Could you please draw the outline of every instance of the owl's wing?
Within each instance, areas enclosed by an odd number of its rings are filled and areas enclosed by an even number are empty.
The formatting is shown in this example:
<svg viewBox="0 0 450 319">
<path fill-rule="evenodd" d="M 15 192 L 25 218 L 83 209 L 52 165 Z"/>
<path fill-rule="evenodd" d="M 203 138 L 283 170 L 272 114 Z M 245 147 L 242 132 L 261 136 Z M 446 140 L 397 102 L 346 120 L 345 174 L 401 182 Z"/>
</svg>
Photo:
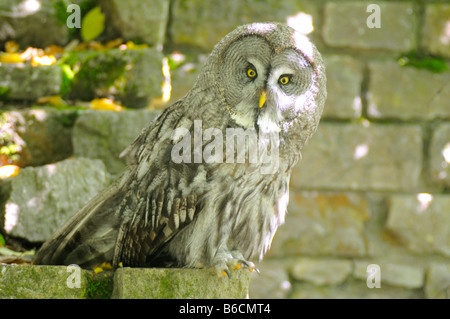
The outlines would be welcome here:
<svg viewBox="0 0 450 319">
<path fill-rule="evenodd" d="M 172 142 L 170 137 L 173 130 L 183 118 L 183 110 L 177 107 L 180 103 L 176 103 L 164 111 L 150 126 L 143 130 L 136 140 L 125 152 L 128 157 L 129 167 L 118 180 L 93 198 L 46 242 L 39 251 L 34 261 L 35 264 L 77 264 L 88 267 L 107 261 L 116 266 L 121 262 L 125 265 L 134 266 L 145 266 L 155 258 L 167 242 L 184 227 L 192 221 L 197 212 L 197 189 L 192 181 L 197 174 L 198 166 L 176 164 L 170 159 Z"/>
<path fill-rule="evenodd" d="M 175 164 L 171 159 L 172 141 L 172 132 L 183 122 L 189 126 L 192 122 L 185 119 L 185 111 L 182 106 L 183 100 L 180 100 L 167 109 L 155 120 L 156 124 L 145 129 L 138 137 L 120 156 L 127 157 L 128 162 L 134 173 L 127 186 L 132 191 L 127 194 L 124 201 L 131 204 L 129 208 L 134 210 L 123 214 L 130 217 L 123 220 L 119 229 L 114 251 L 113 264 L 117 266 L 120 262 L 125 265 L 142 266 L 151 264 L 165 246 L 174 236 L 194 219 L 197 211 L 197 192 L 200 188 L 195 186 L 194 177 L 198 175 L 199 165 Z"/>
</svg>

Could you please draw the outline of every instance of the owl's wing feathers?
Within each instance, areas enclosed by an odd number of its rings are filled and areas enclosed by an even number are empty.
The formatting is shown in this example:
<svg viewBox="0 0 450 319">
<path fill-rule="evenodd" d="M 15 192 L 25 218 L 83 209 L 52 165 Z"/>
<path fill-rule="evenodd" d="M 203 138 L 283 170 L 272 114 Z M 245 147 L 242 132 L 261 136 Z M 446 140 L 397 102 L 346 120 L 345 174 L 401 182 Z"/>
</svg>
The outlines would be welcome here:
<svg viewBox="0 0 450 319">
<path fill-rule="evenodd" d="M 92 199 L 44 244 L 35 258 L 34 264 L 77 264 L 88 268 L 106 261 L 115 265 L 144 266 L 151 265 L 154 258 L 157 258 L 165 244 L 184 227 L 193 220 L 198 210 L 196 189 L 190 184 L 198 172 L 198 166 L 191 166 L 173 163 L 170 158 L 172 142 L 169 135 L 178 124 L 183 110 L 179 110 L 180 103 L 176 103 L 164 111 L 148 128 L 144 129 L 133 144 L 124 152 L 128 158 L 129 168 L 119 179 Z"/>
</svg>

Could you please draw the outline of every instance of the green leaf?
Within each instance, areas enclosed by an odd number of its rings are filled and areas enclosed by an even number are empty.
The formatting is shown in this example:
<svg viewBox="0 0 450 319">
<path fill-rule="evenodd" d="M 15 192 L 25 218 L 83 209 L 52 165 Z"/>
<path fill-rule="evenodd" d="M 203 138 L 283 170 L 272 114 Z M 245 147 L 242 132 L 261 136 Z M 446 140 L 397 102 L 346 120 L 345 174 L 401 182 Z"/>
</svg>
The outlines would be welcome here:
<svg viewBox="0 0 450 319">
<path fill-rule="evenodd" d="M 5 241 L 2 235 L 0 233 L 0 247 L 4 246 L 5 245 Z"/>
<path fill-rule="evenodd" d="M 99 36 L 103 32 L 105 28 L 105 17 L 101 10 L 100 5 L 90 10 L 84 17 L 82 21 L 81 28 L 81 36 L 83 41 L 87 42 L 93 40 Z"/>
</svg>

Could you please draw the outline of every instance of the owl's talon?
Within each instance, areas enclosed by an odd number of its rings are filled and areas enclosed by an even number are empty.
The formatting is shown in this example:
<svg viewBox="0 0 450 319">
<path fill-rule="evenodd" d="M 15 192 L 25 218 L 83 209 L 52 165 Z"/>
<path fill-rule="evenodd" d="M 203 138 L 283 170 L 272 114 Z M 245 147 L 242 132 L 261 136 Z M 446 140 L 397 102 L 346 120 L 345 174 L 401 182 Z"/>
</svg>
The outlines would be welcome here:
<svg viewBox="0 0 450 319">
<path fill-rule="evenodd" d="M 224 275 L 228 276 L 229 279 L 231 279 L 231 275 L 228 269 L 226 269 L 222 271 L 223 276 L 226 276 Z"/>
</svg>

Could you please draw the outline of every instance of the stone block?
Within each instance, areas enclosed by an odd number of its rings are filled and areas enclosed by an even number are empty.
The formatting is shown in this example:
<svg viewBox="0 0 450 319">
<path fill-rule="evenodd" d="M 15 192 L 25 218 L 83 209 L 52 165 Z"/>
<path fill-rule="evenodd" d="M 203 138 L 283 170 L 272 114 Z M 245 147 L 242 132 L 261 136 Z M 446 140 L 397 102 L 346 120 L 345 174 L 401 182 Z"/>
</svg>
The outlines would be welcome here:
<svg viewBox="0 0 450 319">
<path fill-rule="evenodd" d="M 64 45 L 68 42 L 69 34 L 65 21 L 59 17 L 66 16 L 66 7 L 60 5 L 61 1 L 57 0 L 21 1 L 23 0 L 3 0 L 0 4 L 0 47 L 4 46 L 1 44 L 9 40 L 16 40 L 24 49 L 28 46 L 41 47 L 45 47 L 52 44 L 60 45 Z"/>
<path fill-rule="evenodd" d="M 1 211 L 5 213 L 5 224 L 0 226 L 11 236 L 23 238 L 31 242 L 43 242 L 48 238 L 70 217 L 75 213 L 89 200 L 102 189 L 108 185 L 109 176 L 102 161 L 81 158 L 76 159 L 69 159 L 53 164 L 37 167 L 28 167 L 21 170 L 19 174 L 11 180 L 11 188 L 9 197 Z"/>
<path fill-rule="evenodd" d="M 88 285 L 87 275 L 88 271 L 78 268 L 76 269 L 77 273 L 65 266 L 41 266 L 19 265 L 0 265 L 0 299 L 78 299 L 83 298 L 86 289 Z"/>
<path fill-rule="evenodd" d="M 349 276 L 352 273 L 353 265 L 350 260 L 336 259 L 323 259 L 301 258 L 292 263 L 290 274 L 294 280 L 308 282 L 317 285 L 338 285 L 343 283 Z"/>
<path fill-rule="evenodd" d="M 231 272 L 231 280 L 226 276 L 219 278 L 212 270 L 198 269 L 174 269 L 152 268 L 125 268 L 116 269 L 114 277 L 114 287 L 112 295 L 112 299 L 222 299 L 246 298 L 248 294 L 249 277 L 247 269 L 235 270 Z"/>
<path fill-rule="evenodd" d="M 336 118 L 340 119 L 351 118 L 360 118 L 362 110 L 361 95 L 362 73 L 362 66 L 360 62 L 348 56 L 329 55 L 324 57 L 327 77 L 327 99 L 323 114 L 323 118 Z"/>
<path fill-rule="evenodd" d="M 415 36 L 414 27 L 415 23 L 414 14 L 413 3 L 380 1 L 375 3 L 371 2 L 330 2 L 325 4 L 324 13 L 324 22 L 322 35 L 325 43 L 333 47 L 374 50 L 373 49 L 404 52 L 414 49 L 415 44 Z M 368 18 L 372 21 L 369 17 L 374 11 L 367 12 L 369 4 L 375 4 L 379 6 L 380 18 L 381 23 L 380 28 L 370 28 L 367 23 Z"/>
<path fill-rule="evenodd" d="M 119 158 L 120 153 L 134 141 L 142 130 L 144 128 L 150 125 L 153 120 L 159 113 L 159 111 L 138 110 L 134 111 L 128 111 L 117 112 L 101 111 L 89 111 L 82 114 L 76 121 L 73 131 L 73 144 L 75 156 L 100 159 L 104 162 L 109 172 L 113 174 L 120 174 L 125 167 L 126 159 Z"/>
<path fill-rule="evenodd" d="M 317 286 L 313 284 L 304 282 L 297 283 L 293 285 L 293 292 L 290 297 L 293 299 L 423 299 L 423 293 L 421 289 L 408 289 L 386 285 L 382 285 L 381 288 L 368 288 L 365 281 L 350 279 L 344 285 L 328 286 Z"/>
<path fill-rule="evenodd" d="M 259 0 L 242 1 L 227 1 L 215 0 L 206 2 L 201 0 L 187 1 L 178 0 L 173 2 L 170 30 L 171 40 L 178 45 L 187 45 L 199 47 L 205 50 L 210 51 L 219 40 L 238 26 L 249 23 L 273 21 L 286 23 L 288 22 L 294 27 L 300 28 L 304 27 L 305 22 L 311 24 L 309 20 L 301 20 L 302 16 L 298 14 L 303 13 L 309 15 L 315 19 L 319 19 L 319 5 L 314 1 L 308 0 L 304 1 L 290 0 L 283 1 L 282 5 L 278 0 L 258 1 Z M 314 25 L 316 25 L 316 20 L 314 20 Z"/>
<path fill-rule="evenodd" d="M 450 195 L 434 195 L 422 193 L 415 195 L 395 195 L 391 197 L 388 216 L 386 223 L 386 229 L 390 235 L 394 237 L 401 245 L 414 252 L 424 254 L 431 254 L 438 253 L 448 257 L 450 256 L 450 225 Z"/>
<path fill-rule="evenodd" d="M 354 260 L 354 266 L 353 277 L 362 280 L 366 283 L 368 275 L 367 267 L 372 264 L 377 264 L 380 268 L 380 283 L 382 288 L 384 284 L 392 286 L 413 289 L 418 289 L 424 287 L 425 272 L 423 267 L 412 265 L 388 262 L 381 260 L 382 261 L 375 260 L 371 261 L 363 260 Z"/>
<path fill-rule="evenodd" d="M 427 279 L 425 289 L 425 294 L 426 298 L 431 299 L 450 299 L 450 265 L 442 263 L 434 263 L 430 265 L 427 274 Z"/>
<path fill-rule="evenodd" d="M 393 61 L 391 62 L 372 62 L 369 64 L 370 74 L 370 86 L 368 92 L 368 116 L 374 118 L 395 118 L 405 120 L 430 120 L 438 118 L 450 118 L 450 108 L 447 103 L 450 99 L 450 73 L 445 73 L 437 74 L 427 70 L 419 69 L 409 66 L 401 66 L 397 63 Z"/>
<path fill-rule="evenodd" d="M 291 187 L 298 189 L 341 189 L 364 190 L 416 190 L 420 184 L 420 173 L 422 169 L 422 135 L 420 126 L 408 124 L 402 125 L 376 124 L 365 121 L 361 124 L 320 123 L 316 133 L 302 151 L 304 158 L 294 167 L 291 179 Z"/>
<path fill-rule="evenodd" d="M 365 224 L 370 217 L 369 207 L 365 199 L 361 195 L 354 193 L 300 192 L 291 189 L 286 223 L 278 229 L 273 241 L 268 257 L 279 257 L 307 255 L 315 256 L 319 255 L 336 256 L 363 256 L 367 254 L 367 245 L 364 230 Z"/>
<path fill-rule="evenodd" d="M 249 299 L 283 299 L 287 298 L 291 290 L 291 284 L 289 275 L 286 269 L 290 264 L 290 260 L 280 259 L 266 259 L 257 265 L 257 266 L 260 271 L 260 275 L 250 275 Z"/>
<path fill-rule="evenodd" d="M 428 52 L 445 57 L 450 58 L 450 4 L 442 3 L 434 3 L 430 4 L 427 4 L 425 8 L 425 20 L 423 28 L 424 28 L 422 37 L 423 41 L 423 45 Z"/>
<path fill-rule="evenodd" d="M 429 151 L 429 171 L 431 175 L 431 179 L 436 183 L 441 186 L 450 187 L 450 123 L 443 123 L 436 126 L 436 127 L 432 135 Z"/>
<path fill-rule="evenodd" d="M 18 164 L 21 166 L 37 166 L 56 162 L 72 155 L 72 146 L 71 137 L 72 127 L 77 116 L 77 111 L 71 110 L 58 110 L 54 108 L 46 107 L 11 111 L 6 111 L 0 115 L 0 147 L 3 151 L 0 152 L 8 158 L 8 162 Z"/>
<path fill-rule="evenodd" d="M 118 35 L 127 40 L 131 40 L 135 41 L 137 39 L 145 43 L 156 45 L 163 45 L 169 13 L 169 0 L 149 0 L 151 1 L 131 0 L 126 2 L 118 0 L 101 0 L 100 4 L 106 16 L 106 22 Z"/>
<path fill-rule="evenodd" d="M 0 99 L 17 100 L 34 100 L 40 97 L 60 94 L 62 79 L 62 72 L 59 66 L 43 66 L 33 67 L 29 65 L 21 63 L 15 64 L 4 64 L 0 63 Z"/>
</svg>

